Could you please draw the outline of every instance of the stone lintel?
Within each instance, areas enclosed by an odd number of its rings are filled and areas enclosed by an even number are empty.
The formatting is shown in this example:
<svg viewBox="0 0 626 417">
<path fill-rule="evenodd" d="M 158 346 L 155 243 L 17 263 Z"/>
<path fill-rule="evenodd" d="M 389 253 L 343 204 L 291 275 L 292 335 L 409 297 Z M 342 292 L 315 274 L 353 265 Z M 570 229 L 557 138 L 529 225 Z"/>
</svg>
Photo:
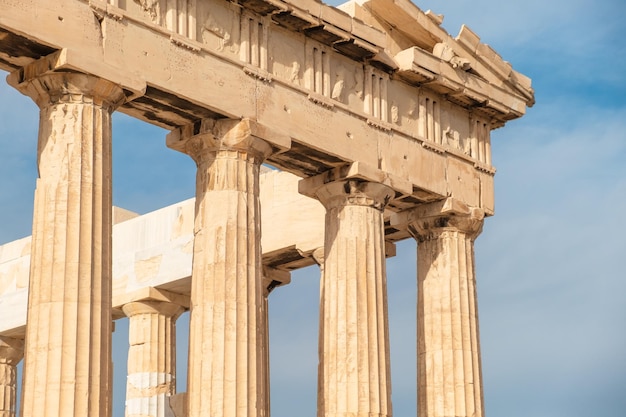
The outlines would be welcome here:
<svg viewBox="0 0 626 417">
<path fill-rule="evenodd" d="M 323 262 L 324 248 L 323 246 L 309 251 L 301 253 L 303 257 L 312 260 L 306 265 L 309 266 L 314 264 L 321 265 Z M 385 244 L 385 258 L 395 257 L 397 253 L 396 248 L 396 244 L 393 242 L 385 240 L 384 244 Z"/>
<path fill-rule="evenodd" d="M 384 247 L 385 252 L 385 256 L 386 258 L 395 257 L 396 255 L 396 245 L 394 242 L 390 242 L 386 240 L 385 241 L 385 249 Z"/>
<path fill-rule="evenodd" d="M 323 262 L 324 248 L 323 246 L 311 251 L 305 255 L 314 261 L 311 264 L 315 263 L 319 265 Z M 396 243 L 385 240 L 384 245 L 385 243 L 385 258 L 396 257 Z"/>
<path fill-rule="evenodd" d="M 314 198 L 319 188 L 326 184 L 333 182 L 351 179 L 357 179 L 386 185 L 394 190 L 396 194 L 395 198 L 399 198 L 411 195 L 413 191 L 413 187 L 411 183 L 403 179 L 381 170 L 360 162 L 354 162 L 350 164 L 332 169 L 318 175 L 300 180 L 298 188 L 301 194 Z"/>
<path fill-rule="evenodd" d="M 409 224 L 419 220 L 444 216 L 461 216 L 472 217 L 481 220 L 484 218 L 484 212 L 482 209 L 471 207 L 461 201 L 451 197 L 435 202 L 417 205 L 415 208 L 397 213 L 392 213 L 390 219 L 391 226 L 397 229 L 403 230 L 407 228 Z"/>
<path fill-rule="evenodd" d="M 267 295 L 275 289 L 275 288 L 289 284 L 291 281 L 291 274 L 289 271 L 267 267 L 268 266 L 263 266 L 263 288 L 267 291 Z"/>
<path fill-rule="evenodd" d="M 24 346 L 24 339 L 8 337 L 4 336 L 0 336 L 0 363 L 5 363 L 10 364 L 14 366 L 23 358 Z"/>
<path fill-rule="evenodd" d="M 142 76 L 123 71 L 118 68 L 108 65 L 104 61 L 93 59 L 91 56 L 67 49 L 63 49 L 43 57 L 11 73 L 7 77 L 7 83 L 22 92 L 24 83 L 31 81 L 45 74 L 56 72 L 78 72 L 95 76 L 104 79 L 121 86 L 126 97 L 126 101 L 131 101 L 136 98 L 142 96 L 146 90 L 146 83 Z"/>
<path fill-rule="evenodd" d="M 125 317 L 125 315 L 122 311 L 122 307 L 126 304 L 139 301 L 154 301 L 167 302 L 181 306 L 186 310 L 190 308 L 190 297 L 187 295 L 180 294 L 165 290 L 152 287 L 144 287 L 132 292 L 117 294 L 116 293 L 113 299 L 113 318 L 116 319 Z"/>
<path fill-rule="evenodd" d="M 400 69 L 397 63 L 394 58 L 390 56 L 388 51 L 384 50 L 381 50 L 369 60 L 372 65 L 381 69 L 385 69 L 388 71 L 396 71 Z"/>
<path fill-rule="evenodd" d="M 437 58 L 433 55 L 416 46 L 414 46 L 401 51 L 396 54 L 394 58 L 400 72 L 406 71 L 417 74 L 427 80 L 433 79 L 435 75 L 440 73 L 441 60 Z"/>
<path fill-rule="evenodd" d="M 112 221 L 113 225 L 138 217 L 140 217 L 138 213 L 128 210 L 115 206 L 112 207 L 113 212 L 112 217 Z"/>
<path fill-rule="evenodd" d="M 203 119 L 191 124 L 180 127 L 170 132 L 166 137 L 166 145 L 170 148 L 187 154 L 187 147 L 190 140 L 196 138 L 204 139 L 208 142 L 214 141 L 227 146 L 240 147 L 243 145 L 251 145 L 251 139 L 256 138 L 260 139 L 270 145 L 272 149 L 272 153 L 281 153 L 291 148 L 291 140 L 290 136 L 248 118 L 240 119 Z"/>
</svg>

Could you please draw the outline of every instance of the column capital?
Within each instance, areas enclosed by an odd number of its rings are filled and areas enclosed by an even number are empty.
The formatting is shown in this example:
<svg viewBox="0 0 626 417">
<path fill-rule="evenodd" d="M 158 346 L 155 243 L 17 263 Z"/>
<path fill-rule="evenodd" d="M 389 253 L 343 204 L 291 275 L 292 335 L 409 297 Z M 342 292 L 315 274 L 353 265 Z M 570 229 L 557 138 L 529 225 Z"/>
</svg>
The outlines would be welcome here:
<svg viewBox="0 0 626 417">
<path fill-rule="evenodd" d="M 452 230 L 467 234 L 473 240 L 481 233 L 483 225 L 485 214 L 482 209 L 470 207 L 463 203 L 452 198 L 448 198 L 443 200 L 426 204 L 422 204 L 413 209 L 397 213 L 391 215 L 390 222 L 393 227 L 399 229 L 406 229 L 416 240 L 421 241 L 429 240 L 437 237 L 443 232 L 447 230 Z"/>
<path fill-rule="evenodd" d="M 248 153 L 250 157 L 260 163 L 272 154 L 289 148 L 291 141 L 289 137 L 279 132 L 273 131 L 248 118 L 241 119 L 204 119 L 188 125 L 183 126 L 170 132 L 166 137 L 166 145 L 172 149 L 188 154 L 199 164 L 218 151 L 231 151 Z"/>
<path fill-rule="evenodd" d="M 465 215 L 443 215 L 436 217 L 417 219 L 408 225 L 408 231 L 419 243 L 427 240 L 437 239 L 440 235 L 446 231 L 455 231 L 467 234 L 473 241 L 482 231 L 484 216 L 481 212 Z"/>
<path fill-rule="evenodd" d="M 103 62 L 89 59 L 80 54 L 68 49 L 63 49 L 43 57 L 11 73 L 7 78 L 7 82 L 22 93 L 32 98 L 40 108 L 57 103 L 91 103 L 112 109 L 114 109 L 126 101 L 145 94 L 146 82 L 140 76 L 121 71 Z"/>
<path fill-rule="evenodd" d="M 325 184 L 319 188 L 315 193 L 315 197 L 328 209 L 347 205 L 372 207 L 382 212 L 387 204 L 395 194 L 394 190 L 388 186 L 383 184 L 359 179 L 346 179 Z"/>
<path fill-rule="evenodd" d="M 11 338 L 11 337 L 0 336 L 0 363 L 5 363 L 14 366 L 23 358 L 24 350 L 24 340 L 22 339 Z"/>
<path fill-rule="evenodd" d="M 130 302 L 121 307 L 125 315 L 130 318 L 137 315 L 144 314 L 156 314 L 175 319 L 179 317 L 184 311 L 183 307 L 175 303 L 152 300 L 142 300 Z"/>
<path fill-rule="evenodd" d="M 86 74 L 55 72 L 43 74 L 32 79 L 23 82 L 17 88 L 20 92 L 32 98 L 35 103 L 41 108 L 57 104 L 93 104 L 112 111 L 125 102 L 125 96 L 121 87 L 109 81 Z"/>
<path fill-rule="evenodd" d="M 133 302 L 141 302 L 148 301 L 169 303 L 181 306 L 184 309 L 190 309 L 190 299 L 189 295 L 185 295 L 154 287 L 143 287 L 131 292 L 117 293 L 114 296 L 112 301 L 114 318 L 122 318 L 122 307 Z"/>
<path fill-rule="evenodd" d="M 300 193 L 307 196 L 318 199 L 322 204 L 327 205 L 321 200 L 329 193 L 342 195 L 354 194 L 360 191 L 362 195 L 364 191 L 373 192 L 376 187 L 364 186 L 358 185 L 365 183 L 377 184 L 385 186 L 389 193 L 389 196 L 382 206 L 383 208 L 390 200 L 399 196 L 404 196 L 412 194 L 413 188 L 412 184 L 407 181 L 381 170 L 360 162 L 354 162 L 350 164 L 331 169 L 321 174 L 300 180 L 298 185 Z M 342 192 L 342 187 L 348 188 Z M 357 201 L 353 199 L 353 204 Z M 334 186 L 330 184 L 339 184 Z"/>
</svg>

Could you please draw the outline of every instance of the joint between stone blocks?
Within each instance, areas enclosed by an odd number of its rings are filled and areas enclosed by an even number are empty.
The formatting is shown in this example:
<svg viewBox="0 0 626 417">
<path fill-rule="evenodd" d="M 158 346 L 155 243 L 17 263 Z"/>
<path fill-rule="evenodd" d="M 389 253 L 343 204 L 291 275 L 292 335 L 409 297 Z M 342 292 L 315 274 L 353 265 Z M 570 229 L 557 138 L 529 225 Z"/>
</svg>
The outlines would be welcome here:
<svg viewBox="0 0 626 417">
<path fill-rule="evenodd" d="M 299 192 L 304 195 L 315 198 L 316 194 L 321 187 L 329 183 L 353 179 L 382 184 L 387 186 L 394 191 L 395 195 L 391 199 L 398 198 L 412 194 L 413 190 L 413 186 L 410 182 L 381 170 L 360 162 L 354 162 L 343 166 L 331 169 L 321 174 L 300 180 L 299 185 Z"/>
<path fill-rule="evenodd" d="M 291 147 L 291 138 L 287 135 L 248 118 L 240 119 L 203 119 L 191 124 L 179 127 L 166 135 L 166 147 L 188 154 L 193 157 L 192 153 L 198 151 L 192 149 L 191 141 L 195 139 L 201 142 L 200 146 L 204 149 L 217 150 L 222 148 L 247 151 L 253 148 L 265 158 L 272 154 L 284 152 Z"/>
</svg>

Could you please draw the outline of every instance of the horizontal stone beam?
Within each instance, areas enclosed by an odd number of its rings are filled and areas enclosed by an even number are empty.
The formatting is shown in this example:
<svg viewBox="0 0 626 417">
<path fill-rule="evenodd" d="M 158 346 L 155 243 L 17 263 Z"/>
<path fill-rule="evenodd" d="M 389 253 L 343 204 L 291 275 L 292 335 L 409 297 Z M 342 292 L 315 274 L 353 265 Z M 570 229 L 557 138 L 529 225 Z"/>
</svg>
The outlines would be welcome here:
<svg viewBox="0 0 626 417">
<path fill-rule="evenodd" d="M 374 66 L 346 53 L 370 39 L 370 48 L 382 48 L 386 38 L 346 14 L 310 1 L 268 2 L 269 6 L 250 18 L 267 31 L 265 38 L 248 42 L 236 31 L 247 6 L 264 2 L 243 2 L 243 7 L 220 0 L 199 4 L 195 30 L 184 35 L 150 20 L 150 13 L 136 2 L 127 1 L 124 10 L 97 1 L 59 0 L 53 3 L 46 0 L 23 2 L 0 0 L 0 67 L 18 72 L 10 77 L 16 85 L 21 77 L 20 68 L 39 57 L 52 54 L 63 58 L 62 63 L 51 69 L 90 72 L 119 84 L 126 90 L 127 102 L 119 110 L 140 119 L 170 129 L 195 123 L 200 119 L 247 118 L 291 139 L 291 147 L 274 155 L 268 160 L 274 165 L 303 177 L 319 174 L 333 168 L 358 162 L 374 167 L 410 183 L 414 191 L 389 207 L 395 211 L 451 196 L 491 214 L 493 210 L 493 170 L 488 159 L 468 151 L 468 143 L 473 139 L 470 119 L 476 117 L 486 126 L 485 141 L 491 128 L 523 113 L 527 100 L 513 92 L 493 87 L 469 72 L 458 73 L 428 51 L 419 52 L 445 69 L 436 79 L 455 90 L 448 98 L 434 90 L 392 77 Z M 434 104 L 434 125 L 425 130 L 418 125 L 428 118 L 415 100 L 420 95 Z M 251 43 L 255 45 L 253 58 L 245 56 Z M 305 28 L 287 26 L 297 22 L 309 22 Z M 38 15 L 38 25 L 32 26 L 32 15 Z M 335 36 L 340 36 L 329 46 L 324 43 Z M 307 11 L 315 5 L 319 11 Z M 320 21 L 314 26 L 311 19 Z"/>
<path fill-rule="evenodd" d="M 128 302 L 149 299 L 175 302 L 187 308 L 191 285 L 195 199 L 191 199 L 136 217 L 127 211 L 115 208 L 113 232 L 113 298 L 114 318 L 122 317 L 121 307 Z M 315 264 L 313 252 L 324 245 L 325 211 L 319 201 L 297 193 L 300 178 L 289 173 L 266 169 L 261 175 L 260 187 L 262 218 L 262 234 L 263 264 L 268 273 L 268 278 L 286 284 L 289 271 Z M 16 337 L 23 336 L 26 319 L 31 237 L 27 237 L 0 246 L 0 318 L 0 335 Z M 395 256 L 395 244 L 386 241 L 386 256 Z"/>
<path fill-rule="evenodd" d="M 130 301 L 146 298 L 177 297 L 189 295 L 193 248 L 194 199 L 190 199 L 132 219 L 126 211 L 115 210 L 115 217 L 124 221 L 113 226 L 113 307 L 118 310 L 124 304 Z M 298 194 L 298 177 L 285 172 L 269 171 L 261 174 L 261 193 L 264 264 L 273 269 L 290 270 L 314 264 L 311 254 L 316 249 L 323 246 L 324 236 L 324 209 L 318 201 Z M 0 318 L 0 335 L 19 336 L 23 334 L 26 317 L 31 237 L 22 239 L 0 246 Z M 182 298 L 177 301 L 187 308 Z"/>
</svg>

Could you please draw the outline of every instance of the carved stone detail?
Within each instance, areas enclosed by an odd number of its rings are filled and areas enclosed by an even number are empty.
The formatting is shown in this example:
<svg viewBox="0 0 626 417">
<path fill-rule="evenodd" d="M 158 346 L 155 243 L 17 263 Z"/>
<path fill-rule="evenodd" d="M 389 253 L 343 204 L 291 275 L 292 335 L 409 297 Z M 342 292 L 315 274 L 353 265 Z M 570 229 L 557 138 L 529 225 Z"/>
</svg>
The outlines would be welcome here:
<svg viewBox="0 0 626 417">
<path fill-rule="evenodd" d="M 268 52 L 269 34 L 269 21 L 265 18 L 261 18 L 250 13 L 241 12 L 240 47 L 240 59 L 245 63 L 264 72 L 270 72 Z"/>
<path fill-rule="evenodd" d="M 149 16 L 153 23 L 160 24 L 162 18 L 161 15 L 161 4 L 162 0 L 133 0 L 138 4 L 142 7 L 142 8 Z"/>
<path fill-rule="evenodd" d="M 212 10 L 209 10 L 201 28 L 203 43 L 208 44 L 211 40 L 211 35 L 217 37 L 217 42 L 216 49 L 221 52 L 228 47 L 231 53 L 235 53 L 239 52 L 240 34 L 240 27 L 239 16 L 233 11 L 229 9 L 225 9 L 216 8 Z"/>
<path fill-rule="evenodd" d="M 388 75 L 376 70 L 371 67 L 365 67 L 364 72 L 364 112 L 383 122 L 388 122 L 389 114 L 387 92 L 387 86 L 389 79 Z"/>
<path fill-rule="evenodd" d="M 472 116 L 470 119 L 470 153 L 473 158 L 489 166 L 491 165 L 491 153 L 490 134 L 491 128 L 490 124 Z"/>
<path fill-rule="evenodd" d="M 390 109 L 391 117 L 391 122 L 397 124 L 398 124 L 400 120 L 399 115 L 399 108 L 396 102 L 392 100 Z"/>
<path fill-rule="evenodd" d="M 161 8 L 165 27 L 174 33 L 195 41 L 196 37 L 197 22 L 196 18 L 197 8 L 197 0 L 160 0 L 162 4 Z"/>
<path fill-rule="evenodd" d="M 442 142 L 441 115 L 440 102 L 424 94 L 420 94 L 418 101 L 419 110 L 418 113 L 418 136 L 441 146 Z"/>
<path fill-rule="evenodd" d="M 343 67 L 339 67 L 335 72 L 335 79 L 333 88 L 331 94 L 331 98 L 341 102 L 344 100 L 343 95 L 344 90 L 346 87 L 346 71 Z"/>
<path fill-rule="evenodd" d="M 331 70 L 330 51 L 324 46 L 313 43 L 307 44 L 306 67 L 306 86 L 311 90 L 313 94 L 331 99 Z"/>
<path fill-rule="evenodd" d="M 432 54 L 451 64 L 453 68 L 462 70 L 467 71 L 471 69 L 471 65 L 470 61 L 466 59 L 461 57 L 454 51 L 450 45 L 444 42 L 435 44 Z"/>
<path fill-rule="evenodd" d="M 451 147 L 458 150 L 467 155 L 471 155 L 471 142 L 469 139 L 461 138 L 458 131 L 454 130 L 448 126 L 443 132 L 446 144 Z"/>
<path fill-rule="evenodd" d="M 294 84 L 296 85 L 300 85 L 300 77 L 301 79 L 300 70 L 300 64 L 297 60 L 292 62 L 291 71 L 289 77 L 289 81 Z"/>
</svg>

